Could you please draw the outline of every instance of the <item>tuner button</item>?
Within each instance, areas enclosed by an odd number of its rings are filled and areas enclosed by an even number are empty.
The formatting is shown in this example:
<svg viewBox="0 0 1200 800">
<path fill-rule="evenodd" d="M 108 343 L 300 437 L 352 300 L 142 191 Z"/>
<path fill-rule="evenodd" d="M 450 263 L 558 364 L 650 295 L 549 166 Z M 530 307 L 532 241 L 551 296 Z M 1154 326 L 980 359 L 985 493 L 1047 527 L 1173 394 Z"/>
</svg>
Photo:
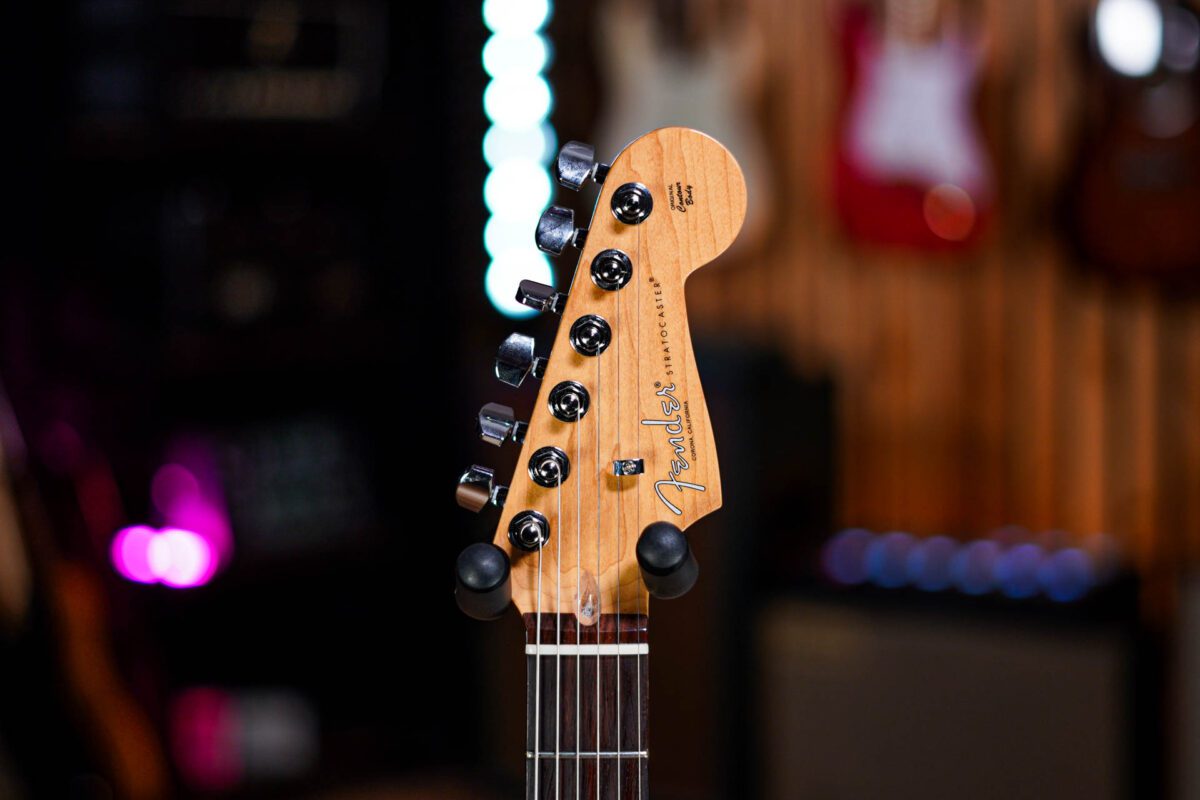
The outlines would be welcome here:
<svg viewBox="0 0 1200 800">
<path fill-rule="evenodd" d="M 567 246 L 582 247 L 588 230 L 574 227 L 574 211 L 560 206 L 552 205 L 543 212 L 537 224 L 535 235 L 535 241 L 539 249 L 555 256 L 560 255 Z"/>
<path fill-rule="evenodd" d="M 557 292 L 553 287 L 531 280 L 521 280 L 516 295 L 516 301 L 540 311 L 549 311 L 560 315 L 567 300 L 567 294 Z"/>
<path fill-rule="evenodd" d="M 456 492 L 456 501 L 462 507 L 477 513 L 488 505 L 503 507 L 509 488 L 494 484 L 494 473 L 491 469 L 477 465 L 473 465 L 460 476 Z"/>
<path fill-rule="evenodd" d="M 609 166 L 595 162 L 595 151 L 593 146 L 579 141 L 569 141 L 560 150 L 555 163 L 555 175 L 558 183 L 566 188 L 578 191 L 589 178 L 598 183 L 603 183 Z"/>
<path fill-rule="evenodd" d="M 507 607 L 511 600 L 510 562 L 506 553 L 494 544 L 481 542 L 469 546 L 462 551 L 456 562 L 456 578 L 455 599 L 460 609 L 470 617 L 482 620 L 489 620 L 498 617 Z"/>
<path fill-rule="evenodd" d="M 490 402 L 481 408 L 477 416 L 478 432 L 482 440 L 495 446 L 501 446 L 506 439 L 510 438 L 515 442 L 519 443 L 523 442 L 528 426 L 526 422 L 516 421 L 513 408 Z"/>
<path fill-rule="evenodd" d="M 547 359 L 534 356 L 534 341 L 532 337 L 523 334 L 513 333 L 500 346 L 494 364 L 495 375 L 502 382 L 518 389 L 529 375 L 540 379 L 544 373 Z"/>
<path fill-rule="evenodd" d="M 698 577 L 698 565 L 685 536 L 677 527 L 665 522 L 655 522 L 646 527 L 639 538 L 636 549 L 636 554 L 643 580 L 650 594 L 658 599 L 673 599 L 681 596 L 691 589 Z"/>
<path fill-rule="evenodd" d="M 626 224 L 633 225 L 639 224 L 645 220 L 651 212 L 653 207 L 653 198 L 648 188 L 641 183 L 631 182 L 622 185 L 615 190 L 612 196 L 610 205 L 614 216 L 620 221 Z"/>
</svg>

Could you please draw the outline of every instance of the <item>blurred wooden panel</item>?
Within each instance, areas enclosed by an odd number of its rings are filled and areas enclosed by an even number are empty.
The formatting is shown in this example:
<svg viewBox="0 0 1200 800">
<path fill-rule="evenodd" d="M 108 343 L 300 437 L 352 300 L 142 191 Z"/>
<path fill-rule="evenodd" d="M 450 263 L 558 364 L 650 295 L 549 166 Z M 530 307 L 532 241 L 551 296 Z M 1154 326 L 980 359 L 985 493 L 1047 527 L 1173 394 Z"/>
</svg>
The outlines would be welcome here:
<svg viewBox="0 0 1200 800">
<path fill-rule="evenodd" d="M 1200 302 L 1150 285 L 1112 281 L 1076 260 L 1055 227 L 1055 202 L 1075 152 L 1082 105 L 1079 48 L 1090 4 L 1085 0 L 976 0 L 987 26 L 990 51 L 980 108 L 1000 183 L 1000 209 L 982 246 L 971 254 L 935 256 L 864 248 L 839 234 L 827 196 L 842 80 L 832 22 L 836 1 L 742 0 L 746 14 L 756 21 L 768 55 L 767 100 L 760 119 L 775 161 L 776 233 L 760 253 L 742 253 L 738 263 L 698 274 L 689 293 L 696 305 L 695 324 L 777 344 L 803 373 L 834 375 L 838 394 L 839 523 L 922 533 L 979 534 L 1005 523 L 1081 537 L 1102 531 L 1115 536 L 1141 571 L 1159 576 L 1179 558 L 1200 559 Z"/>
</svg>

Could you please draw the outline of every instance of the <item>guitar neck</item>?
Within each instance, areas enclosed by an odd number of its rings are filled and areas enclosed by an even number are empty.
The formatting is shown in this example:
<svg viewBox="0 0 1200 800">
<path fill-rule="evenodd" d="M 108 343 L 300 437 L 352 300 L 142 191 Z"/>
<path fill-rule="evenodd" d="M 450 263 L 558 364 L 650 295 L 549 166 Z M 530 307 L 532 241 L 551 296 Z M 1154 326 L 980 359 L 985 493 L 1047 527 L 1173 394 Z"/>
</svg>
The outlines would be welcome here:
<svg viewBox="0 0 1200 800">
<path fill-rule="evenodd" d="M 648 618 L 641 614 L 603 614 L 598 625 L 580 626 L 573 615 L 541 614 L 526 614 L 527 697 L 527 800 L 560 800 L 564 798 L 598 798 L 602 800 L 644 800 L 648 795 L 648 751 L 647 728 L 648 682 Z"/>
</svg>

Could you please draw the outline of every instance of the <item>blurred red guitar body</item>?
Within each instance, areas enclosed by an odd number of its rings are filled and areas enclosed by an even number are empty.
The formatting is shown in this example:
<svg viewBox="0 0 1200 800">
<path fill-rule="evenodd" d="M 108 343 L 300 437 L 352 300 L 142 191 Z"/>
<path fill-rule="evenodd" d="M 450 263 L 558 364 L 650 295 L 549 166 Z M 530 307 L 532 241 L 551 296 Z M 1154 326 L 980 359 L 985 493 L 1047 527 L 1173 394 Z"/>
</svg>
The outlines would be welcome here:
<svg viewBox="0 0 1200 800">
<path fill-rule="evenodd" d="M 942 21 L 937 0 L 886 0 L 882 19 L 860 4 L 842 9 L 840 28 L 846 94 L 841 110 L 835 155 L 833 197 L 844 231 L 861 242 L 936 251 L 959 250 L 976 243 L 991 212 L 993 195 L 992 172 L 973 109 L 983 46 Z"/>
</svg>

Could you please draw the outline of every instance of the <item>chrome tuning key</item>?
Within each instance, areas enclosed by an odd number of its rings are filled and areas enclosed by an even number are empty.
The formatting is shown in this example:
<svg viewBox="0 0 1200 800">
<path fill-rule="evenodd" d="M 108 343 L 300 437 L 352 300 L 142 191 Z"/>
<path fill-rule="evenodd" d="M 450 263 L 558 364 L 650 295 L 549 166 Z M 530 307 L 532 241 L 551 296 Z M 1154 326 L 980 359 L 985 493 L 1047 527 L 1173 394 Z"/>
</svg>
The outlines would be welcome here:
<svg viewBox="0 0 1200 800">
<path fill-rule="evenodd" d="M 521 280 L 516 295 L 516 300 L 525 305 L 544 312 L 549 311 L 556 314 L 561 314 L 565 306 L 568 294 L 557 292 L 553 287 L 531 280 Z"/>
<path fill-rule="evenodd" d="M 536 551 L 542 547 L 548 542 L 550 535 L 550 526 L 545 516 L 535 510 L 526 510 L 516 514 L 509 523 L 509 540 L 515 547 L 528 552 Z"/>
<path fill-rule="evenodd" d="M 622 185 L 615 190 L 610 201 L 611 209 L 615 217 L 624 224 L 637 225 L 644 221 L 650 214 L 653 208 L 653 198 L 648 188 L 641 183 L 631 182 Z"/>
<path fill-rule="evenodd" d="M 539 449 L 531 456 L 528 466 L 529 475 L 534 482 L 543 487 L 548 488 L 559 486 L 566 480 L 570 473 L 570 463 L 566 453 L 557 447 L 547 446 Z"/>
<path fill-rule="evenodd" d="M 495 403 L 488 403 L 481 408 L 477 415 L 478 431 L 480 438 L 484 441 L 495 446 L 499 446 L 509 439 L 517 443 L 523 443 L 528 427 L 528 422 L 516 421 L 513 408 Z"/>
<path fill-rule="evenodd" d="M 547 362 L 546 358 L 534 356 L 534 341 L 532 337 L 523 334 L 513 333 L 500 346 L 494 364 L 495 375 L 502 382 L 518 389 L 529 375 L 540 379 L 544 373 Z"/>
<path fill-rule="evenodd" d="M 569 246 L 582 247 L 586 239 L 587 229 L 575 227 L 573 210 L 558 206 L 552 205 L 543 212 L 537 224 L 535 235 L 535 241 L 538 248 L 547 253 L 558 256 Z"/>
<path fill-rule="evenodd" d="M 560 150 L 555 163 L 555 176 L 559 184 L 566 188 L 578 191 L 589 178 L 598 184 L 602 184 L 610 166 L 595 161 L 595 150 L 593 146 L 579 141 L 568 141 Z"/>
<path fill-rule="evenodd" d="M 587 413 L 590 403 L 590 396 L 586 388 L 578 382 L 568 380 L 557 384 L 549 391 L 548 402 L 550 412 L 557 419 L 564 422 L 575 422 L 581 419 Z"/>
<path fill-rule="evenodd" d="M 477 465 L 473 465 L 460 476 L 456 492 L 456 502 L 462 507 L 477 513 L 488 505 L 503 507 L 509 488 L 494 484 L 494 473 L 491 469 Z"/>
<path fill-rule="evenodd" d="M 587 314 L 576 320 L 572 325 L 569 335 L 569 340 L 573 348 L 583 356 L 596 356 L 603 352 L 610 345 L 612 338 L 611 326 L 602 317 L 592 314 Z"/>
</svg>

